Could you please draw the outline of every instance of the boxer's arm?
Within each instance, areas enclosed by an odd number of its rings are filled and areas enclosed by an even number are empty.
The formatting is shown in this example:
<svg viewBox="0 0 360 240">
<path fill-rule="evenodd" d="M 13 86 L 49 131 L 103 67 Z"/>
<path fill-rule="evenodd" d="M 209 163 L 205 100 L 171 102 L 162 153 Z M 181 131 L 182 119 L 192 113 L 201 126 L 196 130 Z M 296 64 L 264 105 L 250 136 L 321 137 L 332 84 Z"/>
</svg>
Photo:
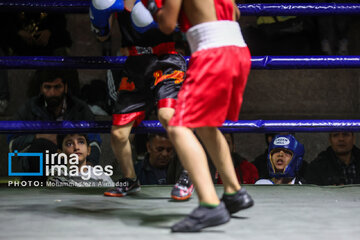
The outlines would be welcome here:
<svg viewBox="0 0 360 240">
<path fill-rule="evenodd" d="M 124 4 L 123 0 L 91 0 L 90 3 L 90 9 L 89 13 L 90 17 L 92 31 L 96 33 L 98 37 L 105 37 L 109 35 L 110 29 L 109 20 L 112 13 L 115 12 L 123 11 L 124 9 Z"/>
<path fill-rule="evenodd" d="M 182 0 L 168 0 L 163 3 L 163 7 L 156 12 L 156 19 L 158 23 L 159 27 L 160 30 L 166 34 L 168 34 L 172 33 L 175 29 L 176 28 L 178 19 L 182 4 Z"/>
<path fill-rule="evenodd" d="M 237 5 L 235 1 L 234 3 L 234 7 L 235 17 L 235 21 L 239 20 L 240 18 L 240 10 L 239 10 Z"/>
</svg>

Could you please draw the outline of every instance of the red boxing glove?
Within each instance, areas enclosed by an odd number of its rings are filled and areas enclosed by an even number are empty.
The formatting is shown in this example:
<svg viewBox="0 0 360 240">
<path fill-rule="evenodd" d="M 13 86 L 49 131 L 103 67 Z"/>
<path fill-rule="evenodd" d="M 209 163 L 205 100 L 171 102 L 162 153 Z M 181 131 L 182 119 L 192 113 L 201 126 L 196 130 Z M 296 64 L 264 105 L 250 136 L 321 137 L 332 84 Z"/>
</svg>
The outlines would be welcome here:
<svg viewBox="0 0 360 240">
<path fill-rule="evenodd" d="M 153 16 L 155 16 L 158 10 L 162 8 L 163 4 L 163 2 L 166 0 L 141 0 L 144 5 L 149 11 Z"/>
</svg>

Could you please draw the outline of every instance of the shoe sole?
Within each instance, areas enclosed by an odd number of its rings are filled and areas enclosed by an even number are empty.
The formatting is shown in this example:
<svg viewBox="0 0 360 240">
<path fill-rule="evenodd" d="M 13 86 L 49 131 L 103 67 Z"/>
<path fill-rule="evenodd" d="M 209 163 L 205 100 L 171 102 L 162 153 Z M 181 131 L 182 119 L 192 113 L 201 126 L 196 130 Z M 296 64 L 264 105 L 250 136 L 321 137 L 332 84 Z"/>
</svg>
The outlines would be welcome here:
<svg viewBox="0 0 360 240">
<path fill-rule="evenodd" d="M 219 218 L 217 218 L 218 221 L 211 224 L 201 224 L 197 225 L 197 227 L 193 229 L 189 229 L 176 231 L 172 229 L 170 230 L 175 233 L 176 232 L 199 232 L 203 229 L 210 227 L 213 227 L 221 225 L 226 223 L 230 221 L 231 217 L 229 214 L 227 217 L 223 216 L 219 221 Z"/>
<path fill-rule="evenodd" d="M 124 197 L 130 194 L 134 194 L 140 191 L 141 189 L 142 188 L 138 188 L 133 190 L 126 192 L 128 193 L 118 193 L 104 192 L 104 196 L 111 197 Z"/>
<path fill-rule="evenodd" d="M 179 197 L 174 195 L 171 195 L 171 198 L 178 201 L 184 201 L 189 199 L 192 195 L 193 194 L 189 194 L 189 195 L 183 197 Z"/>
</svg>

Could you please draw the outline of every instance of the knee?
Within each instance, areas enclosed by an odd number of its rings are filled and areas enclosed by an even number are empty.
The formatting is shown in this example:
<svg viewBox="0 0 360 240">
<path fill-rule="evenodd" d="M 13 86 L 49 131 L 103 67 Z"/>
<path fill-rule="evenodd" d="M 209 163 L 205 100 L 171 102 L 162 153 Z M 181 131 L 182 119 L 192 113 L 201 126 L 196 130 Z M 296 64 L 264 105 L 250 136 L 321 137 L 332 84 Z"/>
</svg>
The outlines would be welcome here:
<svg viewBox="0 0 360 240">
<path fill-rule="evenodd" d="M 168 129 L 168 124 L 174 114 L 174 111 L 176 111 L 172 108 L 160 108 L 158 114 L 158 118 L 160 122 L 165 129 Z"/>
<path fill-rule="evenodd" d="M 129 135 L 126 130 L 125 132 L 123 129 L 116 128 L 113 128 L 111 131 L 111 139 L 112 143 L 116 142 L 117 143 L 125 143 L 127 142 L 129 138 Z"/>
</svg>

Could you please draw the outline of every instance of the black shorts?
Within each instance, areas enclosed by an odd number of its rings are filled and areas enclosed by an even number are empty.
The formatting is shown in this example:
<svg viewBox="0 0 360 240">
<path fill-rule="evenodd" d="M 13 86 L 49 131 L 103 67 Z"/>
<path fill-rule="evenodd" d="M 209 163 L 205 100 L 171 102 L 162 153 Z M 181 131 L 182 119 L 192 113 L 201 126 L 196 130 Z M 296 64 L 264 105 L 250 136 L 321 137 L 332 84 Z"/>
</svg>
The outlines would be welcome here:
<svg viewBox="0 0 360 240">
<path fill-rule="evenodd" d="M 116 94 L 113 112 L 113 125 L 124 125 L 135 120 L 137 125 L 145 116 L 145 113 L 153 109 L 157 105 L 158 108 L 166 107 L 175 108 L 177 96 L 185 77 L 186 67 L 185 59 L 180 54 L 167 54 L 159 56 L 148 54 L 149 55 L 129 56 L 124 65 L 123 69 L 119 70 L 112 70 L 112 75 L 114 82 L 113 89 L 115 86 Z"/>
</svg>

